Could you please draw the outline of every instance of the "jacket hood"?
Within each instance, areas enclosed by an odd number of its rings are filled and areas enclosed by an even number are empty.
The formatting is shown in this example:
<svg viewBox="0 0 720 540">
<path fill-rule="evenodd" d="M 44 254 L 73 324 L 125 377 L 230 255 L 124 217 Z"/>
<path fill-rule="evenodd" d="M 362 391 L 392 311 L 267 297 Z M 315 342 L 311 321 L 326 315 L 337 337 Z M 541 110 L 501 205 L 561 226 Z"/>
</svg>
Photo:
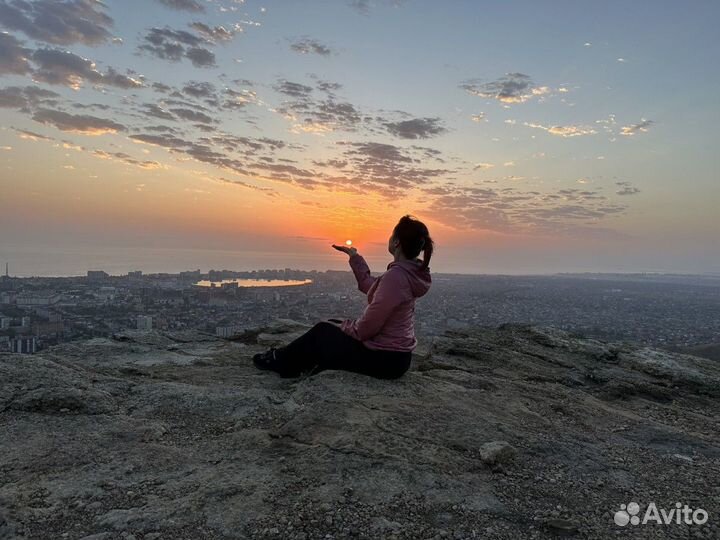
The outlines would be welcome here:
<svg viewBox="0 0 720 540">
<path fill-rule="evenodd" d="M 388 264 L 387 271 L 396 266 L 402 269 L 409 278 L 413 295 L 417 298 L 424 296 L 430 288 L 432 281 L 429 266 L 426 270 L 421 268 L 422 260 L 418 258 L 411 260 L 394 261 Z"/>
</svg>

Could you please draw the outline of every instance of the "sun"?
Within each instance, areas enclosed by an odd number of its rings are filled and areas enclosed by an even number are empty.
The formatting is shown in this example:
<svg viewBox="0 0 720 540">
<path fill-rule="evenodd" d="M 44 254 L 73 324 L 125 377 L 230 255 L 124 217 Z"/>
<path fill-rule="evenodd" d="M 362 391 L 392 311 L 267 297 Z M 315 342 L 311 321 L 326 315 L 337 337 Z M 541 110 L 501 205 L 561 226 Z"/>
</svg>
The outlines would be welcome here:
<svg viewBox="0 0 720 540">
<path fill-rule="evenodd" d="M 352 240 L 348 240 L 345 242 L 348 246 L 352 245 Z"/>
</svg>

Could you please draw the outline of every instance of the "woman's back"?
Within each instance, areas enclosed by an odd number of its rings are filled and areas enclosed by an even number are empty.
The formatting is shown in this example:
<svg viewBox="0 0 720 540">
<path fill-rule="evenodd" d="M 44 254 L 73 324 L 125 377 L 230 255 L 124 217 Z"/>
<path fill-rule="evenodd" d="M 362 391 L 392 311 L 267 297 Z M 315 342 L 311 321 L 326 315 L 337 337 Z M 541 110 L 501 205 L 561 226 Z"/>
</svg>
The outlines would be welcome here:
<svg viewBox="0 0 720 540">
<path fill-rule="evenodd" d="M 413 351 L 417 345 L 414 329 L 415 300 L 427 294 L 432 282 L 429 268 L 422 268 L 422 261 L 418 259 L 394 261 L 388 264 L 386 272 L 379 277 L 372 277 L 365 259 L 358 253 L 350 257 L 349 261 L 358 283 L 358 288 L 368 296 L 368 305 L 359 319 L 355 320 L 346 319 L 340 326 L 345 333 L 363 342 L 366 347 L 373 349 L 403 351 Z"/>
</svg>

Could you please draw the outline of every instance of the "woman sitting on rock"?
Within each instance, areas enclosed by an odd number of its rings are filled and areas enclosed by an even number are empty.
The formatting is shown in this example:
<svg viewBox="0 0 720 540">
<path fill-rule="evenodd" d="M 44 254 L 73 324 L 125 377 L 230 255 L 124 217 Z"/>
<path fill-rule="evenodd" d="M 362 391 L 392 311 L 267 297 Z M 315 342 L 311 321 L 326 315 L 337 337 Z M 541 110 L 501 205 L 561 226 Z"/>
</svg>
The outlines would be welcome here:
<svg viewBox="0 0 720 540">
<path fill-rule="evenodd" d="M 395 226 L 388 242 L 388 251 L 395 257 L 381 276 L 373 277 L 365 260 L 355 248 L 332 244 L 332 247 L 349 255 L 349 264 L 357 280 L 359 290 L 367 295 L 368 304 L 359 319 L 330 319 L 319 322 L 305 333 L 284 347 L 270 349 L 253 357 L 254 365 L 260 369 L 277 371 L 282 377 L 296 377 L 305 372 L 317 372 L 327 369 L 338 369 L 366 374 L 377 378 L 390 379 L 401 377 L 410 367 L 412 352 L 417 345 L 414 329 L 415 300 L 425 295 L 432 285 L 429 266 L 434 244 L 425 224 L 407 214 Z M 423 260 L 416 258 L 423 251 Z"/>
</svg>

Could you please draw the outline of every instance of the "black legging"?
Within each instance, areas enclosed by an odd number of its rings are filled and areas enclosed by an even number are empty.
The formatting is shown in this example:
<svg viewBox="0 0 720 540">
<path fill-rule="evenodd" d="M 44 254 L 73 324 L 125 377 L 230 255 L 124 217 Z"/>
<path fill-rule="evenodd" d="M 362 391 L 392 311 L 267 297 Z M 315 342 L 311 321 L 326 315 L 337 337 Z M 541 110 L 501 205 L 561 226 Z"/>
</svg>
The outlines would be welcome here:
<svg viewBox="0 0 720 540">
<path fill-rule="evenodd" d="M 278 367 L 276 371 L 284 377 L 296 377 L 305 372 L 315 373 L 328 369 L 335 369 L 356 372 L 382 379 L 392 379 L 401 377 L 410 367 L 412 355 L 411 351 L 390 351 L 370 349 L 361 342 L 343 332 L 338 326 L 326 321 L 321 321 L 289 344 L 276 350 L 276 355 Z"/>
</svg>

